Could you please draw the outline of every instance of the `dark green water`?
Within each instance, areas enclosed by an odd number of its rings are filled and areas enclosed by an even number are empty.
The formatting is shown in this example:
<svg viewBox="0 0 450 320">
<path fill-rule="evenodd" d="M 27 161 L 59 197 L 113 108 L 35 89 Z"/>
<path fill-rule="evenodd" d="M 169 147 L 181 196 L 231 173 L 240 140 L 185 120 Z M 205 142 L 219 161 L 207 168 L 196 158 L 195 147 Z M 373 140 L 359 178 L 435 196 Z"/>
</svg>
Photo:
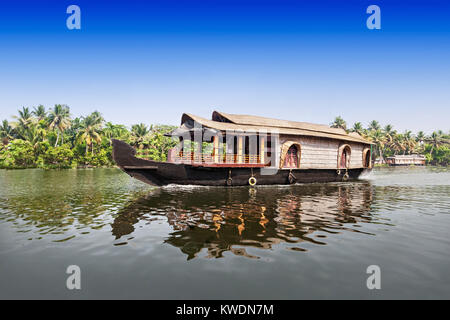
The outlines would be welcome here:
<svg viewBox="0 0 450 320">
<path fill-rule="evenodd" d="M 251 188 L 169 187 L 154 189 L 130 178 L 117 169 L 50 171 L 34 170 L 12 171 L 0 170 L 0 298 L 103 298 L 252 299 L 348 298 L 450 298 L 450 172 L 444 169 L 416 168 L 380 169 L 358 182 Z M 67 290 L 66 285 L 66 267 L 77 264 L 81 269 L 81 290 Z M 368 265 L 378 265 L 381 270 L 381 290 L 369 290 L 366 285 Z"/>
</svg>

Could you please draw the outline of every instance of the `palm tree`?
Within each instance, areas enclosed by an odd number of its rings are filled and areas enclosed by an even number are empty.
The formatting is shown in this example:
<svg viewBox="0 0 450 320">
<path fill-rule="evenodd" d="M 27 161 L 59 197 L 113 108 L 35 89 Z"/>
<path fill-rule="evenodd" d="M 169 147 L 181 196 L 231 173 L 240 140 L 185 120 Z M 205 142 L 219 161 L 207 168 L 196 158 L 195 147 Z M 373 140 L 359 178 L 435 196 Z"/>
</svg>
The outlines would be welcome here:
<svg viewBox="0 0 450 320">
<path fill-rule="evenodd" d="M 81 126 L 82 119 L 78 117 L 77 117 L 71 120 L 71 126 L 67 129 L 65 133 L 68 138 L 67 137 L 67 141 L 71 143 L 72 147 L 75 148 L 77 141 L 77 136 Z"/>
<path fill-rule="evenodd" d="M 415 141 L 417 146 L 417 150 L 419 153 L 423 153 L 425 145 L 424 146 L 424 142 L 426 138 L 426 137 L 425 133 L 423 131 L 419 131 L 415 136 Z"/>
<path fill-rule="evenodd" d="M 135 145 L 139 145 L 141 147 L 146 139 L 149 135 L 151 131 L 145 124 L 141 123 L 140 124 L 136 124 L 132 126 L 131 131 L 131 135 L 132 135 L 131 139 L 133 144 Z"/>
<path fill-rule="evenodd" d="M 30 129 L 26 131 L 24 139 L 29 142 L 30 142 L 34 149 L 37 150 L 40 142 L 42 142 L 46 140 L 47 134 L 47 130 L 43 127 L 38 124 L 39 123 L 34 123 L 28 128 Z"/>
<path fill-rule="evenodd" d="M 371 131 L 376 131 L 381 129 L 379 122 L 375 120 L 372 120 L 369 124 L 368 130 Z"/>
<path fill-rule="evenodd" d="M 340 116 L 339 116 L 334 119 L 334 121 L 329 125 L 333 128 L 340 128 L 346 130 L 346 121 Z"/>
<path fill-rule="evenodd" d="M 97 119 L 96 122 L 100 123 L 101 126 L 105 120 L 104 119 L 102 115 L 99 111 L 95 111 L 93 112 L 92 112 L 90 116 Z"/>
<path fill-rule="evenodd" d="M 57 138 L 55 143 L 55 147 L 57 146 L 61 135 L 62 145 L 64 142 L 64 137 L 63 135 L 65 130 L 69 128 L 71 124 L 70 115 L 70 110 L 68 106 L 64 105 L 57 104 L 50 112 L 48 119 L 49 119 L 49 130 L 55 130 L 56 128 L 57 134 Z"/>
<path fill-rule="evenodd" d="M 386 135 L 390 137 L 387 138 L 389 139 L 393 140 L 392 139 L 396 132 L 393 128 L 394 127 L 390 124 L 388 124 L 384 126 L 383 130 Z"/>
<path fill-rule="evenodd" d="M 369 139 L 376 144 L 381 163 L 384 163 L 383 150 L 385 146 L 386 141 L 386 137 L 383 132 L 379 129 L 378 130 L 374 130 L 370 131 Z"/>
<path fill-rule="evenodd" d="M 361 122 L 355 122 L 353 126 L 350 130 L 351 132 L 355 132 L 362 136 L 364 136 L 365 135 L 363 126 Z"/>
<path fill-rule="evenodd" d="M 416 140 L 419 144 L 423 144 L 424 141 L 426 137 L 423 131 L 419 131 L 416 136 Z"/>
<path fill-rule="evenodd" d="M 115 125 L 110 122 L 106 122 L 104 130 L 103 128 L 103 133 L 106 138 L 109 139 L 110 145 L 112 144 L 112 139 L 117 138 L 125 137 L 128 133 L 128 131 L 124 125 Z"/>
<path fill-rule="evenodd" d="M 401 152 L 405 152 L 403 151 L 406 150 L 406 146 L 404 145 L 404 141 L 403 136 L 404 135 L 395 133 L 392 137 L 391 147 L 394 151 L 395 156 L 396 155 Z"/>
<path fill-rule="evenodd" d="M 394 140 L 396 136 L 396 132 L 393 128 L 393 126 L 389 124 L 387 124 L 382 130 L 384 134 L 386 139 L 385 138 L 386 142 L 385 142 L 387 149 L 388 147 L 390 152 L 391 151 L 394 149 L 395 149 L 395 142 Z M 376 128 L 376 124 L 372 124 L 375 126 Z"/>
<path fill-rule="evenodd" d="M 3 144 L 6 145 L 14 138 L 13 134 L 14 134 L 12 126 L 11 126 L 7 120 L 3 120 L 3 121 L 0 127 L 0 139 L 1 139 Z"/>
<path fill-rule="evenodd" d="M 18 110 L 19 116 L 14 116 L 14 118 L 18 119 L 19 124 L 24 127 L 28 127 L 33 121 L 32 114 L 29 109 L 28 107 L 22 107 L 22 110 Z"/>
<path fill-rule="evenodd" d="M 415 151 L 414 150 L 416 145 L 415 139 L 412 136 L 412 135 L 411 131 L 408 130 L 403 133 L 403 139 L 405 147 L 406 147 L 405 150 L 404 155 L 406 152 L 406 151 L 410 154 Z"/>
<path fill-rule="evenodd" d="M 427 140 L 431 145 L 430 154 L 431 155 L 434 149 L 437 149 L 443 142 L 441 131 L 434 131 Z"/>
<path fill-rule="evenodd" d="M 100 143 L 102 139 L 101 138 L 101 129 L 103 118 L 96 113 L 92 113 L 92 114 L 82 119 L 78 133 L 78 140 L 86 143 L 86 155 L 88 152 L 90 146 L 92 155 L 94 154 L 94 143 Z"/>
<path fill-rule="evenodd" d="M 17 116 L 13 116 L 13 118 L 17 119 L 17 121 L 11 123 L 12 126 L 16 131 L 19 137 L 25 139 L 26 133 L 29 129 L 30 127 L 35 121 L 28 107 L 23 107 L 22 110 L 18 110 L 19 115 Z"/>
<path fill-rule="evenodd" d="M 33 115 L 40 121 L 46 118 L 47 114 L 47 111 L 46 111 L 44 106 L 43 105 L 39 105 L 36 107 L 34 107 L 34 110 L 32 112 Z"/>
</svg>

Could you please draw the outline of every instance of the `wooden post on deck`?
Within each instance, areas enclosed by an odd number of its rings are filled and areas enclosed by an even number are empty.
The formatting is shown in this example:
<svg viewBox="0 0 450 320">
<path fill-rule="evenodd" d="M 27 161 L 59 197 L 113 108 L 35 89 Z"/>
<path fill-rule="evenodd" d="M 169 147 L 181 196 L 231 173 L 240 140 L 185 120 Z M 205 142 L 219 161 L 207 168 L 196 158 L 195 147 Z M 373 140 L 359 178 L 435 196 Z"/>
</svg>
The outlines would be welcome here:
<svg viewBox="0 0 450 320">
<path fill-rule="evenodd" d="M 243 163 L 243 136 L 238 136 L 238 156 L 237 163 Z"/>
<path fill-rule="evenodd" d="M 194 163 L 203 163 L 202 154 L 203 148 L 201 140 L 200 142 L 197 142 L 197 145 L 195 149 L 194 159 Z"/>
<path fill-rule="evenodd" d="M 179 152 L 177 156 L 180 157 L 181 162 L 182 161 L 184 153 L 184 141 L 183 137 L 179 137 L 179 142 L 180 148 Z"/>
<path fill-rule="evenodd" d="M 218 136 L 213 136 L 213 161 L 214 163 L 218 163 L 219 161 L 219 141 Z"/>
<path fill-rule="evenodd" d="M 265 138 L 264 136 L 260 136 L 260 163 L 263 164 L 265 163 Z"/>
</svg>

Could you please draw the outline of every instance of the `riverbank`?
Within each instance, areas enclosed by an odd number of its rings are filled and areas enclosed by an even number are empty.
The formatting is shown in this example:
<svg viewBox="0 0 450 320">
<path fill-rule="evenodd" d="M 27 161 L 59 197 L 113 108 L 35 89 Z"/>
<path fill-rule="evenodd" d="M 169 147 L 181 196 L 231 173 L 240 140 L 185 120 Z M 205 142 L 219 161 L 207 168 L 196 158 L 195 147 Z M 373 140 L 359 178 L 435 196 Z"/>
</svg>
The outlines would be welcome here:
<svg viewBox="0 0 450 320">
<path fill-rule="evenodd" d="M 48 109 L 41 105 L 37 107 L 32 111 L 26 107 L 19 110 L 14 122 L 4 120 L 0 126 L 0 168 L 11 169 L 36 168 L 51 169 L 59 169 L 81 167 L 108 167 L 113 166 L 111 142 L 113 138 L 121 140 L 131 145 L 147 157 L 156 161 L 166 161 L 168 152 L 172 148 L 176 146 L 177 141 L 166 135 L 173 131 L 176 127 L 168 125 L 152 125 L 148 126 L 142 123 L 132 125 L 131 130 L 124 125 L 107 122 L 99 112 L 95 111 L 86 116 L 71 118 L 69 106 L 63 105 L 56 105 L 52 108 Z M 414 135 L 409 131 L 402 134 L 396 132 L 391 125 L 387 125 L 382 129 L 378 121 L 372 121 L 365 130 L 358 121 L 351 129 L 347 130 L 344 120 L 336 118 L 331 126 L 335 128 L 341 128 L 358 135 L 374 143 L 373 152 L 373 159 L 387 157 L 396 154 L 420 154 L 425 156 L 427 164 L 438 165 L 450 165 L 450 135 L 440 131 L 433 132 L 430 136 L 426 136 L 422 131 Z M 212 150 L 212 143 L 204 142 L 202 146 L 203 151 Z M 191 142 L 191 149 L 197 148 L 196 144 Z"/>
<path fill-rule="evenodd" d="M 52 167 L 24 167 L 4 168 L 0 168 L 0 170 L 10 171 L 31 170 L 61 171 L 64 170 L 76 170 L 97 169 L 119 169 L 119 167 L 115 165 L 110 165 L 112 166 L 80 166 L 64 168 Z"/>
<path fill-rule="evenodd" d="M 118 165 L 97 166 L 87 165 L 82 166 L 68 167 L 56 167 L 58 166 L 52 167 L 51 166 L 45 167 L 41 167 L 37 166 L 33 167 L 0 167 L 0 170 L 25 170 L 30 169 L 53 170 L 71 170 L 94 169 L 111 169 L 115 168 L 119 169 Z M 399 166 L 391 166 L 387 164 L 377 164 L 373 166 L 374 169 L 391 168 L 422 168 L 420 167 L 427 168 L 450 168 L 450 165 L 446 166 L 432 165 L 427 165 L 419 166 L 415 165 Z"/>
<path fill-rule="evenodd" d="M 53 166 L 41 166 L 19 167 L 21 166 L 15 167 L 1 167 L 0 165 L 0 170 L 22 170 L 31 169 L 54 170 L 70 170 L 93 169 L 108 169 L 115 168 L 119 169 L 118 165 L 112 164 L 108 165 L 97 166 L 91 165 L 77 165 L 73 166 L 63 167 L 57 165 Z M 450 168 L 450 165 L 445 166 L 426 164 L 428 165 L 410 165 L 394 166 L 387 164 L 376 164 L 372 167 L 375 169 L 390 168 L 419 168 L 423 167 L 430 168 Z"/>
</svg>

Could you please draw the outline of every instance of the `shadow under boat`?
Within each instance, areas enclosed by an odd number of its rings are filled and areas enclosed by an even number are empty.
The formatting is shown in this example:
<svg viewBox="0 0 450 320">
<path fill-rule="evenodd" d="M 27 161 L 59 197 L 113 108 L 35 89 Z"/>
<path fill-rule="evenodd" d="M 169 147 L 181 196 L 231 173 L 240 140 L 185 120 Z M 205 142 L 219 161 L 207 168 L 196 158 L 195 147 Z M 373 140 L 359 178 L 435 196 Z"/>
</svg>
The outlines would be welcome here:
<svg viewBox="0 0 450 320">
<path fill-rule="evenodd" d="M 305 243 L 324 245 L 328 236 L 346 231 L 364 232 L 357 224 L 363 222 L 370 222 L 372 218 L 370 211 L 373 195 L 373 188 L 369 180 L 344 184 L 322 184 L 298 185 L 291 187 L 262 187 L 253 189 L 241 188 L 161 188 L 130 203 L 121 210 L 112 224 L 112 234 L 118 239 L 134 232 L 137 223 L 148 221 L 150 228 L 152 220 L 164 218 L 173 230 L 164 241 L 178 248 L 186 255 L 188 260 L 197 257 L 202 250 L 206 248 L 206 256 L 218 258 L 228 251 L 234 254 L 254 258 L 258 257 L 247 252 L 247 248 L 271 249 L 274 244 L 287 243 L 292 250 L 305 251 L 300 244 Z"/>
</svg>

